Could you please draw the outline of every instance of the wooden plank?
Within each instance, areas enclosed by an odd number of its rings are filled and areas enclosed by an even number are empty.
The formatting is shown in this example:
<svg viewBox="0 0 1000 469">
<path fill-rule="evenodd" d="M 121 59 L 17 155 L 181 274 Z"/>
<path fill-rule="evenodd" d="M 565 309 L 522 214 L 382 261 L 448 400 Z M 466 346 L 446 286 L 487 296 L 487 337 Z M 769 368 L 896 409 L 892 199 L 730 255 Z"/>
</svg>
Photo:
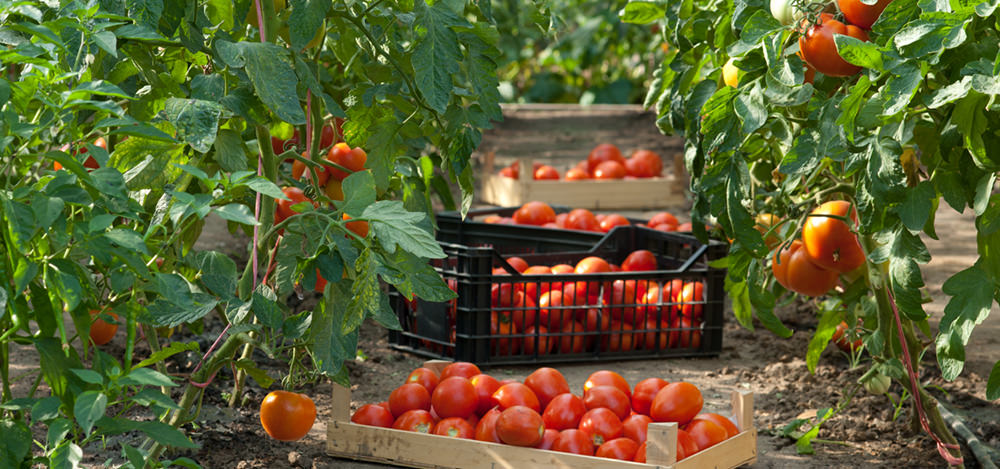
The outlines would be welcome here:
<svg viewBox="0 0 1000 469">
<path fill-rule="evenodd" d="M 742 425 L 752 425 L 752 394 L 747 392 L 733 392 L 733 412 L 741 424 L 741 433 L 721 443 L 680 461 L 676 461 L 676 423 L 663 423 L 651 424 L 647 433 L 647 464 L 621 461 L 463 439 L 352 424 L 343 416 L 350 411 L 350 390 L 334 383 L 333 418 L 327 430 L 327 454 L 339 457 L 420 468 L 498 469 L 502 468 L 517 469 L 551 468 L 564 469 L 664 469 L 731 468 L 756 461 L 756 429 Z M 438 371 L 451 362 L 437 360 L 426 362 L 424 366 Z"/>
<path fill-rule="evenodd" d="M 501 206 L 519 206 L 530 201 L 543 201 L 552 205 L 564 205 L 576 208 L 585 208 L 593 210 L 618 210 L 622 209 L 645 210 L 665 209 L 684 205 L 686 201 L 683 190 L 675 178 L 671 177 L 625 180 L 542 181 L 528 180 L 517 180 L 493 174 L 484 176 L 482 193 L 481 197 L 484 202 Z"/>
</svg>

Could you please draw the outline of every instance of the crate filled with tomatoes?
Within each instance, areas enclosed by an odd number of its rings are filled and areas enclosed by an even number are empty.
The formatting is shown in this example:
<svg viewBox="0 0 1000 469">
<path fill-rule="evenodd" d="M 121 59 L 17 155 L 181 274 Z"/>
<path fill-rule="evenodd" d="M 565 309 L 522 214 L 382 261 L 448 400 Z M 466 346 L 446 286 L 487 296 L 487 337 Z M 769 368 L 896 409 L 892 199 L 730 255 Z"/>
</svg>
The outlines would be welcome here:
<svg viewBox="0 0 1000 469">
<path fill-rule="evenodd" d="M 724 301 L 723 284 L 726 270 L 708 265 L 726 254 L 726 245 L 715 240 L 703 243 L 689 233 L 655 229 L 639 224 L 623 224 L 605 233 L 582 232 L 598 238 L 589 249 L 580 249 L 587 239 L 574 238 L 559 250 L 560 234 L 567 231 L 528 226 L 496 226 L 504 228 L 549 230 L 550 234 L 544 250 L 532 251 L 534 241 L 546 237 L 522 232 L 521 239 L 497 240 L 483 234 L 465 238 L 466 244 L 441 241 L 447 257 L 433 264 L 458 297 L 448 302 L 411 301 L 394 292 L 389 299 L 404 329 L 390 332 L 390 341 L 395 348 L 431 358 L 451 358 L 487 366 L 510 364 L 576 362 L 717 355 L 721 351 Z"/>
<path fill-rule="evenodd" d="M 497 467 L 541 468 L 556 467 L 624 469 L 628 467 L 729 468 L 756 461 L 756 431 L 753 425 L 753 395 L 748 392 L 732 392 L 730 409 L 714 409 L 696 385 L 682 381 L 672 382 L 660 377 L 649 377 L 631 385 L 623 376 L 611 370 L 596 370 L 581 384 L 575 382 L 573 388 L 560 370 L 546 367 L 536 369 L 522 381 L 510 379 L 498 380 L 471 363 L 431 361 L 416 369 L 382 402 L 363 404 L 352 413 L 350 389 L 334 384 L 332 420 L 328 426 L 327 453 L 334 456 L 414 467 L 492 468 Z"/>
</svg>

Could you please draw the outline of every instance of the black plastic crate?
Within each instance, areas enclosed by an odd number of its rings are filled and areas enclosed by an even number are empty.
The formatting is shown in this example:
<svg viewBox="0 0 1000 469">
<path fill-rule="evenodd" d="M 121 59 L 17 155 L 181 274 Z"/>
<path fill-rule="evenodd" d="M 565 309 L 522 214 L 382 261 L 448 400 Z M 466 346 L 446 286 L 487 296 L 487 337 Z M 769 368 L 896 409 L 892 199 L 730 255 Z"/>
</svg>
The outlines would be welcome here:
<svg viewBox="0 0 1000 469">
<path fill-rule="evenodd" d="M 530 225 L 510 225 L 486 223 L 475 218 L 488 215 L 511 216 L 520 207 L 487 207 L 469 210 L 465 221 L 457 211 L 441 212 L 435 215 L 438 226 L 437 239 L 443 243 L 451 243 L 468 247 L 493 247 L 501 255 L 516 254 L 528 254 L 546 252 L 586 251 L 597 245 L 604 238 L 605 233 L 560 229 L 546 228 Z M 571 208 L 557 205 L 552 206 L 556 213 L 570 212 Z"/>
<path fill-rule="evenodd" d="M 473 362 L 481 366 L 577 362 L 719 355 L 722 345 L 725 269 L 709 268 L 708 262 L 726 256 L 726 244 L 714 240 L 705 245 L 688 233 L 664 232 L 634 225 L 617 227 L 584 250 L 574 248 L 583 238 L 563 239 L 563 234 L 591 233 L 528 227 L 483 224 L 497 232 L 475 233 L 479 246 L 440 242 L 448 257 L 435 262 L 435 267 L 459 296 L 450 302 L 408 301 L 394 291 L 390 299 L 404 330 L 390 332 L 392 347 L 424 356 Z M 628 254 L 642 248 L 654 253 L 658 270 L 635 272 L 521 275 L 505 260 L 514 253 L 532 265 L 577 264 L 582 258 L 597 256 L 619 265 Z M 649 302 L 637 293 L 652 286 L 671 285 L 673 293 L 688 285 L 700 284 L 703 291 L 700 301 L 676 302 L 673 295 L 653 294 Z M 540 298 L 546 289 L 569 293 L 575 290 L 586 294 L 588 300 L 582 305 L 567 300 L 565 305 L 545 308 L 522 298 Z M 550 237 L 542 241 L 525 238 L 524 229 L 550 233 Z M 502 243 L 503 235 L 516 234 L 510 245 Z M 700 309 L 700 320 L 692 319 Z M 520 233 L 506 228 L 521 228 Z"/>
</svg>

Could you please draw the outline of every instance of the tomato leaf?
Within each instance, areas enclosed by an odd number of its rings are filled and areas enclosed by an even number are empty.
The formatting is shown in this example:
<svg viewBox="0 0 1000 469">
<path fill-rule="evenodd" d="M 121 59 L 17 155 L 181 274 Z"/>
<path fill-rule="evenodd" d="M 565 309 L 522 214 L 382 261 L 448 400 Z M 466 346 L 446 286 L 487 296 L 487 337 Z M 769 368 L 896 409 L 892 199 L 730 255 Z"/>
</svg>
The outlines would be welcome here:
<svg viewBox="0 0 1000 469">
<path fill-rule="evenodd" d="M 998 361 L 993 367 L 989 376 L 986 391 L 986 399 L 989 401 L 994 401 L 1000 398 L 1000 361 Z"/>
<path fill-rule="evenodd" d="M 759 85 L 755 84 L 750 89 L 749 93 L 740 93 L 734 101 L 734 109 L 737 115 L 743 123 L 742 130 L 743 134 L 751 134 L 764 125 L 768 114 L 764 102 L 762 90 Z"/>
<path fill-rule="evenodd" d="M 230 129 L 220 129 L 214 142 L 214 149 L 213 156 L 216 162 L 226 171 L 233 172 L 246 170 L 248 167 L 246 153 L 243 146 L 243 143 L 238 133 Z"/>
<path fill-rule="evenodd" d="M 419 224 L 427 221 L 426 214 L 407 211 L 399 201 L 379 201 L 364 210 L 362 217 L 369 220 L 371 228 L 375 233 L 381 244 L 386 251 L 393 252 L 398 246 L 418 256 L 429 258 L 442 258 L 446 257 L 440 246 L 427 229 Z"/>
<path fill-rule="evenodd" d="M 893 76 L 887 81 L 885 85 L 880 91 L 882 95 L 887 99 L 882 113 L 885 116 L 893 116 L 904 110 L 910 102 L 921 84 L 923 79 L 923 74 L 917 66 L 907 64 L 896 67 L 892 70 Z"/>
<path fill-rule="evenodd" d="M 249 226 L 255 226 L 260 225 L 248 206 L 237 203 L 233 203 L 218 207 L 213 207 L 213 211 L 222 218 L 234 222 Z"/>
<path fill-rule="evenodd" d="M 815 331 L 807 347 L 806 358 L 807 367 L 810 373 L 815 373 L 815 369 L 822 353 L 827 347 L 837 327 L 841 321 L 841 311 L 837 308 L 824 308 Z"/>
<path fill-rule="evenodd" d="M 964 346 L 968 343 L 973 327 L 984 321 L 989 314 L 996 286 L 990 279 L 988 273 L 981 269 L 981 260 L 973 266 L 957 273 L 948 279 L 942 286 L 942 290 L 952 297 L 944 309 L 944 315 L 939 324 L 939 332 L 936 340 L 938 361 L 946 380 L 954 380 L 961 371 L 964 360 Z"/>
<path fill-rule="evenodd" d="M 178 448 L 190 448 L 192 449 L 200 447 L 196 443 L 192 442 L 186 435 L 177 428 L 161 422 L 155 420 L 147 421 L 137 422 L 136 429 L 147 435 L 151 439 L 163 445 Z"/>
<path fill-rule="evenodd" d="M 463 58 L 456 34 L 452 27 L 468 25 L 463 19 L 447 8 L 446 2 L 436 2 L 430 7 L 422 0 L 415 3 L 415 26 L 425 30 L 424 35 L 413 46 L 412 62 L 417 86 L 429 105 L 436 111 L 443 114 L 447 107 L 453 88 L 453 76 L 460 72 L 459 65 Z"/>
<path fill-rule="evenodd" d="M 330 6 L 330 2 L 318 0 L 291 0 L 291 4 L 292 10 L 288 21 L 290 42 L 294 50 L 300 51 L 306 47 L 323 25 L 326 14 Z"/>
<path fill-rule="evenodd" d="M 933 185 L 930 181 L 921 181 L 914 190 L 906 192 L 906 198 L 903 203 L 895 207 L 895 211 L 899 216 L 905 226 L 913 233 L 918 233 L 923 229 L 932 212 L 933 200 L 938 198 Z"/>
<path fill-rule="evenodd" d="M 177 385 L 170 377 L 150 368 L 134 368 L 120 380 L 122 384 L 129 384 L 141 386 L 145 385 L 163 387 L 172 387 Z"/>
<path fill-rule="evenodd" d="M 242 42 L 239 45 L 239 52 L 245 60 L 245 70 L 252 83 L 256 93 L 264 104 L 282 120 L 295 125 L 305 124 L 306 117 L 299 102 L 296 86 L 298 81 L 293 68 L 293 63 L 289 58 L 286 49 L 270 43 Z"/>
<path fill-rule="evenodd" d="M 54 449 L 49 457 L 50 467 L 59 469 L 68 468 L 78 468 L 83 458 L 83 450 L 77 444 L 64 440 L 61 444 Z"/>
<path fill-rule="evenodd" d="M 263 370 L 257 367 L 254 361 L 249 359 L 241 359 L 234 362 L 235 367 L 246 372 L 249 377 L 250 377 L 266 390 L 268 388 L 273 384 L 274 380 Z"/>
<path fill-rule="evenodd" d="M 638 24 L 647 24 L 657 20 L 663 17 L 665 13 L 665 6 L 661 2 L 647 1 L 630 0 L 619 14 L 623 22 Z"/>
<path fill-rule="evenodd" d="M 195 342 L 182 343 L 180 342 L 172 342 L 169 344 L 160 348 L 160 350 L 154 353 L 147 358 L 134 365 L 135 368 L 142 368 L 161 362 L 178 353 L 189 351 L 198 351 L 200 346 Z"/>
<path fill-rule="evenodd" d="M 883 61 L 882 54 L 879 48 L 876 44 L 849 36 L 840 34 L 833 35 L 837 50 L 844 60 L 852 64 L 868 69 L 883 71 Z"/>
<path fill-rule="evenodd" d="M 252 309 L 256 317 L 262 324 L 271 329 L 280 329 L 284 320 L 284 315 L 277 303 L 277 298 L 273 291 L 265 285 L 259 285 L 253 296 Z"/>
<path fill-rule="evenodd" d="M 99 391 L 86 391 L 76 397 L 74 407 L 74 416 L 77 422 L 83 430 L 85 434 L 89 435 L 97 419 L 103 416 L 108 403 L 108 399 L 106 395 Z"/>
<path fill-rule="evenodd" d="M 759 47 L 759 42 L 768 36 L 783 29 L 783 27 L 769 12 L 764 9 L 760 9 L 753 13 L 743 26 L 740 36 L 739 41 L 729 46 L 727 50 L 727 54 L 732 57 L 742 56 L 749 51 Z"/>
<path fill-rule="evenodd" d="M 351 174 L 343 180 L 342 186 L 345 199 L 340 207 L 344 212 L 353 217 L 357 217 L 361 216 L 365 209 L 376 202 L 376 194 L 374 177 L 370 171 L 362 171 Z"/>
<path fill-rule="evenodd" d="M 341 372 L 345 361 L 354 359 L 356 355 L 358 334 L 356 330 L 346 334 L 342 333 L 345 315 L 351 302 L 352 294 L 345 282 L 334 282 L 329 285 L 329 294 L 323 296 L 324 300 L 318 303 L 313 313 L 313 321 L 310 330 L 310 339 L 314 345 L 313 350 L 317 366 L 325 374 L 331 377 Z"/>
<path fill-rule="evenodd" d="M 436 302 L 442 302 L 450 300 L 456 297 L 456 293 L 450 289 L 439 273 L 422 258 L 403 250 L 396 250 L 395 254 L 379 265 L 378 270 L 382 279 L 393 285 L 408 299 L 415 295 L 426 300 Z"/>
<path fill-rule="evenodd" d="M 379 298 L 383 296 L 377 276 L 378 265 L 376 257 L 370 249 L 364 249 L 354 265 L 357 275 L 352 285 L 351 300 L 345 312 L 341 326 L 341 334 L 348 334 L 357 329 L 364 319 L 380 307 Z"/>
<path fill-rule="evenodd" d="M 728 274 L 725 278 L 725 289 L 731 300 L 734 315 L 738 322 L 744 327 L 752 331 L 753 327 L 752 315 L 753 313 L 747 281 L 736 282 Z"/>
</svg>

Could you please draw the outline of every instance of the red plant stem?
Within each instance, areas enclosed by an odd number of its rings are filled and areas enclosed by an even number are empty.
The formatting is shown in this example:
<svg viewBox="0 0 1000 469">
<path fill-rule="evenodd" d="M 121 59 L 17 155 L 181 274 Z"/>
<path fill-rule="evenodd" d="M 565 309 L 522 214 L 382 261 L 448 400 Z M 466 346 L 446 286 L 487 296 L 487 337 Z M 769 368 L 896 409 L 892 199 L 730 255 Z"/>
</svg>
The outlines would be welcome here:
<svg viewBox="0 0 1000 469">
<path fill-rule="evenodd" d="M 898 309 L 896 305 L 894 297 L 890 289 L 887 286 L 886 290 L 892 310 L 894 314 L 901 345 L 904 357 L 904 361 L 910 379 L 911 391 L 915 399 L 919 420 L 923 429 L 927 433 L 935 440 L 937 449 L 940 455 L 951 465 L 960 465 L 964 463 L 963 457 L 954 457 L 947 449 L 960 449 L 958 445 L 946 443 L 940 439 L 938 435 L 931 430 L 923 405 L 922 399 L 919 388 L 919 382 L 912 364 L 907 342 L 905 338 Z"/>
</svg>

